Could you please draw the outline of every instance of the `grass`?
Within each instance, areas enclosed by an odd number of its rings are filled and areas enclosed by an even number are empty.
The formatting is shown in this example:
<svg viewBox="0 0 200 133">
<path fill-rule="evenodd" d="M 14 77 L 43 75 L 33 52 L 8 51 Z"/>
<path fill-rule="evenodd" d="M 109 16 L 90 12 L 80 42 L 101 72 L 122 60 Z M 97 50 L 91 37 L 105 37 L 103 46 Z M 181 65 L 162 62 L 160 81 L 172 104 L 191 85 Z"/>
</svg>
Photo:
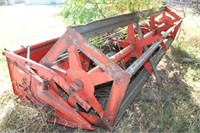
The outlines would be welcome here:
<svg viewBox="0 0 200 133">
<path fill-rule="evenodd" d="M 200 33 L 200 23 L 199 25 L 200 18 L 200 14 L 195 14 L 191 12 L 186 12 L 186 17 L 183 22 L 180 34 L 158 66 L 159 72 L 162 78 L 163 87 L 157 87 L 155 79 L 151 76 L 140 92 L 142 94 L 144 90 L 153 90 L 169 92 L 174 95 L 172 100 L 166 100 L 156 99 L 152 101 L 148 101 L 138 97 L 127 110 L 124 116 L 117 126 L 115 127 L 114 132 L 200 132 L 200 73 Z M 0 45 L 0 52 L 2 52 L 3 48 L 9 46 L 13 46 L 18 42 L 33 38 L 37 38 L 42 35 L 52 33 L 61 33 L 65 27 L 65 25 L 57 14 L 60 10 L 60 7 L 42 6 L 27 6 L 19 5 L 21 6 L 5 7 L 0 7 L 0 16 L 1 20 L 0 29 L 1 29 L 0 36 L 1 40 Z M 5 58 L 0 54 L 0 82 L 1 86 L 0 109 L 0 131 L 5 132 L 83 132 L 87 132 L 86 130 L 78 129 L 72 129 L 58 125 L 50 124 L 45 121 L 47 116 L 38 109 L 34 109 L 25 105 L 12 93 L 10 81 Z M 96 132 L 109 132 L 100 128 L 97 128 Z M 194 60 L 191 62 L 183 62 L 184 57 L 185 58 Z"/>
<path fill-rule="evenodd" d="M 180 59 L 187 58 L 192 59 L 195 61 L 192 63 L 181 63 L 181 65 L 185 70 L 186 72 L 183 78 L 196 90 L 200 90 L 200 84 L 199 86 L 200 76 L 200 38 L 200 34 L 198 34 L 200 30 L 200 24 L 198 23 L 200 20 L 199 14 L 194 13 L 189 15 L 184 19 L 183 25 L 182 32 L 179 37 L 174 44 L 172 48 L 172 55 L 175 56 L 177 61 L 179 62 L 182 60 Z"/>
</svg>

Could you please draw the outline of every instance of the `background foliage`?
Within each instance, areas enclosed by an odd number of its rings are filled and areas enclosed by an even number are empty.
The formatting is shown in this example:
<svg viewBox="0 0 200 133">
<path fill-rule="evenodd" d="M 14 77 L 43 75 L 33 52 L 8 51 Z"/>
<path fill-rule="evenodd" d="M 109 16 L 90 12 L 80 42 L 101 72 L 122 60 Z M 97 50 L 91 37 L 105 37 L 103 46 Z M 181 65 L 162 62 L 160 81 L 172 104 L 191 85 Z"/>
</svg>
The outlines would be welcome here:
<svg viewBox="0 0 200 133">
<path fill-rule="evenodd" d="M 68 25 L 75 24 L 82 24 L 95 20 L 117 15 L 127 13 L 134 11 L 142 10 L 147 9 L 154 8 L 158 8 L 161 3 L 162 3 L 161 0 L 115 0 L 67 0 L 65 1 L 65 5 L 63 8 L 62 15 L 65 19 Z"/>
</svg>

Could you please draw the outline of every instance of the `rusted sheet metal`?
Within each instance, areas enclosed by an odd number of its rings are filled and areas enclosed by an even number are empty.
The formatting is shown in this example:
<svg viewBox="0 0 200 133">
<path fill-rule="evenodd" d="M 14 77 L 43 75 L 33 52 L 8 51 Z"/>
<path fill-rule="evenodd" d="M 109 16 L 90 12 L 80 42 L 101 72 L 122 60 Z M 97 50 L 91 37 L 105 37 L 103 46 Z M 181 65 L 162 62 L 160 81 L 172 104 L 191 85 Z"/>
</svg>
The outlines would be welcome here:
<svg viewBox="0 0 200 133">
<path fill-rule="evenodd" d="M 14 92 L 25 102 L 41 107 L 46 111 L 53 111 L 53 116 L 48 121 L 74 128 L 81 127 L 88 130 L 94 130 L 94 126 L 100 126 L 107 129 L 112 130 L 114 125 L 120 120 L 125 110 L 130 104 L 136 96 L 139 90 L 144 83 L 147 77 L 152 74 L 153 70 L 169 47 L 176 35 L 182 21 L 180 17 L 170 10 L 166 6 L 165 9 L 151 16 L 148 23 L 137 27 L 138 19 L 138 13 L 133 13 L 97 21 L 82 26 L 68 27 L 66 31 L 61 37 L 33 45 L 13 50 L 9 50 L 5 49 L 3 53 L 7 58 L 9 70 Z M 115 37 L 108 36 L 105 43 L 99 48 L 92 45 L 88 38 L 107 32 L 122 26 L 127 27 L 127 33 L 124 34 L 125 38 Z M 155 66 L 151 66 L 148 60 L 153 60 Z"/>
</svg>

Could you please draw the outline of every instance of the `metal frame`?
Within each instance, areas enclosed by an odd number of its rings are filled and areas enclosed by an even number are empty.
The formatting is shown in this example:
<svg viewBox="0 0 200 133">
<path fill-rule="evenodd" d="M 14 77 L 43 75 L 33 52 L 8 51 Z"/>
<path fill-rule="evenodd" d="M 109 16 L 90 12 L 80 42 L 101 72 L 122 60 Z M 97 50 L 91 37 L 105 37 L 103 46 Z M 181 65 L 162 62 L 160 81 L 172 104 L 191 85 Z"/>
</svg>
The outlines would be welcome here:
<svg viewBox="0 0 200 133">
<path fill-rule="evenodd" d="M 86 25 L 72 27 L 68 27 L 66 31 L 61 37 L 37 44 L 10 51 L 5 49 L 3 53 L 7 59 L 9 70 L 14 92 L 25 102 L 33 104 L 40 107 L 45 111 L 53 110 L 53 117 L 50 118 L 49 121 L 73 128 L 81 127 L 90 130 L 94 130 L 93 125 L 100 126 L 104 128 L 112 130 L 114 125 L 118 122 L 123 115 L 126 109 L 134 99 L 148 76 L 155 70 L 149 62 L 150 58 L 154 62 L 156 66 L 174 39 L 181 24 L 182 19 L 168 8 L 165 8 L 151 16 L 148 23 L 139 27 L 144 38 L 138 38 L 139 31 L 135 27 L 139 19 L 137 12 L 107 19 L 93 22 Z M 103 33 L 111 31 L 122 26 L 128 26 L 126 38 L 122 40 L 110 39 L 108 42 L 112 44 L 117 43 L 120 48 L 119 52 L 110 57 L 106 56 L 102 51 L 89 43 L 87 39 Z M 99 101 L 95 94 L 97 86 L 109 83 L 112 85 L 108 90 L 109 94 L 106 98 L 106 106 Z M 127 64 L 132 58 L 137 58 L 127 68 L 122 67 Z M 64 54 L 65 58 L 58 61 Z"/>
</svg>

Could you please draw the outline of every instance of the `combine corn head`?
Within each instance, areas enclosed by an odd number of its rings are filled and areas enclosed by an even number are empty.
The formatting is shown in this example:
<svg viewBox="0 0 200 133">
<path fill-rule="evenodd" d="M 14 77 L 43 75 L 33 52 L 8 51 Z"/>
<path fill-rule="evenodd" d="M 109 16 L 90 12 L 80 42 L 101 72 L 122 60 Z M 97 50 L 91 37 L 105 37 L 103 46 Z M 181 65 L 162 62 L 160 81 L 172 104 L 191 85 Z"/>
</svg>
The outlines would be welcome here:
<svg viewBox="0 0 200 133">
<path fill-rule="evenodd" d="M 148 76 L 154 73 L 160 85 L 160 79 L 156 67 L 162 57 L 173 41 L 181 24 L 182 19 L 167 7 L 151 15 L 145 24 L 139 25 L 139 17 L 138 12 L 136 12 L 102 20 L 92 22 L 88 24 L 71 27 L 68 27 L 66 31 L 61 37 L 45 41 L 34 45 L 22 46 L 13 50 L 5 49 L 3 53 L 7 59 L 9 70 L 14 92 L 26 103 L 34 105 L 41 108 L 46 112 L 50 112 L 49 121 L 55 123 L 74 128 L 79 127 L 90 130 L 94 130 L 93 125 L 99 126 L 111 130 L 123 115 L 125 111 L 132 102 L 145 82 Z"/>
</svg>

